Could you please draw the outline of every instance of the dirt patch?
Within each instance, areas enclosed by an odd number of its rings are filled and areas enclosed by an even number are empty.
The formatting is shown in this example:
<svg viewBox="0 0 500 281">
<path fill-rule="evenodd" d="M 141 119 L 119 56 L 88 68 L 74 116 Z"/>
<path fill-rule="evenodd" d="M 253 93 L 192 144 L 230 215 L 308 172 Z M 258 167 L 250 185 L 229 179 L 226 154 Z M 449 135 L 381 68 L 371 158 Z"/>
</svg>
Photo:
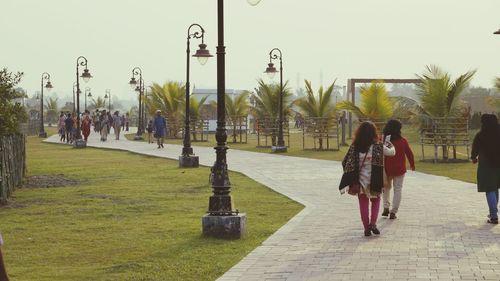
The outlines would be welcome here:
<svg viewBox="0 0 500 281">
<path fill-rule="evenodd" d="M 82 184 L 87 182 L 87 180 L 78 180 L 65 178 L 63 174 L 57 175 L 41 175 L 26 177 L 24 180 L 22 187 L 25 188 L 48 188 L 55 187 L 74 186 Z"/>
</svg>

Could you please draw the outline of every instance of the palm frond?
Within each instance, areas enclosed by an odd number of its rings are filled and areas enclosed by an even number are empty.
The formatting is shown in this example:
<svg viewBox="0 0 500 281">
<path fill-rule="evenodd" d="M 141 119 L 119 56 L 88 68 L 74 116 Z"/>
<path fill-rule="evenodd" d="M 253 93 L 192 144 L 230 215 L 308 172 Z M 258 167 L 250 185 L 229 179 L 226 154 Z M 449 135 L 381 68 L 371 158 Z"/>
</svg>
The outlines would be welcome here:
<svg viewBox="0 0 500 281">
<path fill-rule="evenodd" d="M 351 101 L 343 100 L 345 101 L 339 101 L 336 106 L 337 109 L 342 110 L 346 110 L 351 112 L 357 116 L 359 118 L 367 118 L 367 115 L 357 106 Z"/>
</svg>

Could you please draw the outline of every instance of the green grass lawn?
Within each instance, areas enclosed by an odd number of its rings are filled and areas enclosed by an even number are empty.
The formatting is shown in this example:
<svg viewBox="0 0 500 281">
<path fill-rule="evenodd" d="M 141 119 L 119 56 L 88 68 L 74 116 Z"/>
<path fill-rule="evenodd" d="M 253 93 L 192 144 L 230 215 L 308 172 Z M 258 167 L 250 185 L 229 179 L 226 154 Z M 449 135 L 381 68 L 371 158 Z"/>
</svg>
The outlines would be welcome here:
<svg viewBox="0 0 500 281">
<path fill-rule="evenodd" d="M 422 156 L 421 145 L 420 147 L 418 128 L 406 125 L 403 129 L 403 134 L 409 141 L 417 161 L 416 165 L 417 171 L 451 178 L 473 183 L 476 183 L 476 171 L 477 167 L 471 163 L 435 163 L 420 162 Z M 290 139 L 290 146 L 287 153 L 282 154 L 284 155 L 317 159 L 341 161 L 346 153 L 348 147 L 341 147 L 340 151 L 318 151 L 304 150 L 302 142 L 302 133 L 297 130 L 291 130 Z M 229 148 L 264 153 L 271 153 L 271 148 L 256 148 L 257 142 L 257 136 L 254 134 L 249 134 L 247 144 L 232 143 L 228 143 Z M 212 147 L 216 144 L 214 135 L 209 135 L 208 142 L 193 142 L 192 146 L 205 146 Z M 432 159 L 434 154 L 434 148 L 426 146 L 424 151 L 426 159 Z M 466 151 L 464 147 L 460 147 L 456 150 L 464 155 L 458 155 L 458 158 L 466 159 Z M 167 139 L 167 143 L 183 145 L 181 139 Z M 128 134 L 127 138 L 133 140 L 134 134 Z M 475 132 L 471 132 L 471 142 Z M 231 141 L 231 136 L 227 138 Z M 350 144 L 350 139 L 346 141 Z"/>
<path fill-rule="evenodd" d="M 201 218 L 206 210 L 211 192 L 208 182 L 209 168 L 189 169 L 179 169 L 177 161 L 142 156 L 126 152 L 102 150 L 89 148 L 77 150 L 69 146 L 42 143 L 38 137 L 29 137 L 28 142 L 28 176 L 62 174 L 67 178 L 85 180 L 82 185 L 52 188 L 18 189 L 14 194 L 9 205 L 0 208 L 1 230 L 5 240 L 4 253 L 8 271 L 13 281 L 28 280 L 46 281 L 69 280 L 214 280 L 239 261 L 302 209 L 301 205 L 237 173 L 231 173 L 232 191 L 236 207 L 248 214 L 248 234 L 246 239 L 229 241 L 203 237 L 201 233 Z"/>
</svg>

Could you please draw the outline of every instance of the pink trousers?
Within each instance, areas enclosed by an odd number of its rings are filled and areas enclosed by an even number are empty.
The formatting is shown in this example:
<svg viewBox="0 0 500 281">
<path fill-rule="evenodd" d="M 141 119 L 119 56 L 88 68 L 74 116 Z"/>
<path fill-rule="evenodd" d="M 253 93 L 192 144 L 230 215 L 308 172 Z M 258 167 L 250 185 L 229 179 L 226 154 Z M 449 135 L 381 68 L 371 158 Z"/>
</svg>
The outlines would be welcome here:
<svg viewBox="0 0 500 281">
<path fill-rule="evenodd" d="M 370 199 L 364 194 L 358 194 L 360 212 L 361 216 L 361 218 L 365 231 L 371 223 L 371 225 L 376 225 L 379 212 L 380 205 L 380 201 L 381 201 L 380 197 L 374 198 L 370 198 Z M 370 216 L 369 207 L 369 203 L 371 200 L 371 218 Z"/>
</svg>

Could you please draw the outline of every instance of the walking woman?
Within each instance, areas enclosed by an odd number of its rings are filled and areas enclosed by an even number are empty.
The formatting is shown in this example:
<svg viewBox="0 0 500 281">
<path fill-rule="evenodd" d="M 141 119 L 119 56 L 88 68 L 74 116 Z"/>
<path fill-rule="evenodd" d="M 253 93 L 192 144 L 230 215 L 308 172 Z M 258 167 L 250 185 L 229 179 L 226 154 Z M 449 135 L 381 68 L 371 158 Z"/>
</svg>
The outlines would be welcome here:
<svg viewBox="0 0 500 281">
<path fill-rule="evenodd" d="M 61 111 L 58 121 L 58 131 L 60 136 L 60 140 L 61 142 L 65 142 L 65 135 L 66 137 L 65 130 L 65 121 L 66 117 L 64 113 L 62 112 Z"/>
<path fill-rule="evenodd" d="M 92 121 L 89 115 L 91 113 L 87 111 L 86 112 L 83 116 L 83 120 L 81 124 L 81 127 L 84 138 L 84 139 L 87 143 L 88 137 L 90 134 L 91 129 L 91 125 Z"/>
<path fill-rule="evenodd" d="M 500 180 L 500 126 L 497 117 L 492 114 L 483 114 L 481 117 L 481 128 L 474 138 L 471 155 L 471 158 L 474 164 L 478 163 L 477 174 L 477 184 L 478 192 L 485 192 L 487 201 L 489 208 L 489 218 L 487 222 L 493 224 L 498 224 L 498 211 Z"/>
<path fill-rule="evenodd" d="M 380 144 L 375 125 L 371 122 L 367 121 L 360 124 L 356 131 L 354 140 L 347 153 L 342 163 L 344 171 L 339 187 L 341 194 L 347 190 L 349 194 L 353 195 L 358 197 L 361 218 L 364 228 L 364 235 L 370 237 L 372 233 L 378 235 L 381 233 L 376 226 L 380 205 L 380 197 L 384 183 L 384 156 L 395 156 L 395 151 L 394 146 L 388 141 Z M 369 211 L 371 203 L 371 216 Z"/>
<path fill-rule="evenodd" d="M 394 157 L 385 157 L 384 167 L 387 178 L 386 184 L 384 187 L 383 199 L 384 209 L 382 216 L 386 217 L 389 216 L 389 219 L 397 219 L 396 214 L 399 208 L 402 196 L 402 192 L 403 182 L 406 171 L 406 158 L 408 158 L 411 170 L 414 171 L 415 169 L 414 155 L 406 139 L 401 136 L 401 131 L 402 125 L 400 121 L 392 119 L 388 121 L 383 130 L 384 139 L 389 138 L 395 149 L 396 153 Z M 390 211 L 390 196 L 392 187 L 394 187 L 394 193 L 392 205 L 392 209 Z"/>
<path fill-rule="evenodd" d="M 106 114 L 106 110 L 103 110 L 99 118 L 100 124 L 100 129 L 101 141 L 107 141 L 107 137 L 109 129 L 110 123 L 110 121 L 108 115 Z"/>
</svg>

